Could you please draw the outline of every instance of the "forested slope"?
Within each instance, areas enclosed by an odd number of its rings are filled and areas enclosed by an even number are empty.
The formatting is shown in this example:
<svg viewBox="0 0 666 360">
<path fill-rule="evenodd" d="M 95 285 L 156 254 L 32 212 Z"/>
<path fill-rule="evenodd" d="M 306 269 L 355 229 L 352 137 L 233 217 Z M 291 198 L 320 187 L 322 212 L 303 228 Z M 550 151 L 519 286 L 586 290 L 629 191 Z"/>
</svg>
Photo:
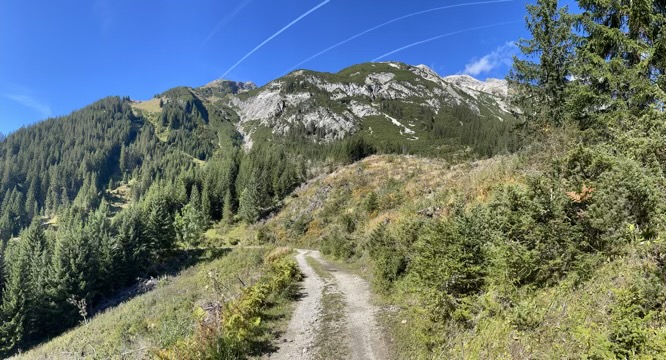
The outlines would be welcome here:
<svg viewBox="0 0 666 360">
<path fill-rule="evenodd" d="M 287 201 L 283 212 L 255 230 L 260 240 L 311 246 L 364 272 L 387 307 L 387 323 L 392 326 L 398 358 L 663 358 L 666 351 L 664 243 L 666 147 L 666 63 L 663 56 L 666 7 L 662 1 L 622 2 L 579 1 L 580 14 L 572 14 L 552 0 L 542 0 L 528 7 L 527 25 L 533 36 L 518 43 L 523 54 L 517 58 L 509 78 L 515 104 L 520 107 L 521 132 L 532 139 L 517 154 L 457 168 L 418 159 L 370 158 L 312 183 Z"/>
</svg>

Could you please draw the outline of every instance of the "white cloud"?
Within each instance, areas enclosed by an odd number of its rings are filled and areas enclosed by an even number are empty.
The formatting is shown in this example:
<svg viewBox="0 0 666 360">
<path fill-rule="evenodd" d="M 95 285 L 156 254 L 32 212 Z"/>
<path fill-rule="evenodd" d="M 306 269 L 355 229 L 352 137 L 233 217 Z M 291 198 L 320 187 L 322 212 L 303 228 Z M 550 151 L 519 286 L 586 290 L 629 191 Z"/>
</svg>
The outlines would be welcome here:
<svg viewBox="0 0 666 360">
<path fill-rule="evenodd" d="M 13 101 L 26 107 L 31 109 L 39 114 L 44 117 L 48 117 L 52 116 L 52 112 L 49 105 L 41 102 L 34 98 L 26 95 L 16 94 L 4 94 L 4 98 L 5 97 Z"/>
<path fill-rule="evenodd" d="M 514 42 L 508 42 L 498 47 L 490 53 L 478 59 L 473 59 L 471 63 L 468 63 L 463 71 L 464 74 L 475 76 L 480 74 L 489 72 L 501 66 L 510 66 L 512 63 L 512 59 L 518 48 Z"/>
</svg>

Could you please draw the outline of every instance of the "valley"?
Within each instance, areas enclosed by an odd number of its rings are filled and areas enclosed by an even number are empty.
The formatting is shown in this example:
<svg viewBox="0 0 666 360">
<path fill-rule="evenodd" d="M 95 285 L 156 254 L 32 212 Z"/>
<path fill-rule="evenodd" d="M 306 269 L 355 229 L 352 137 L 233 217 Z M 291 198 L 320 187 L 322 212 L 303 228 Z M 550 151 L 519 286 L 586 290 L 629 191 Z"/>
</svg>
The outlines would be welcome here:
<svg viewBox="0 0 666 360">
<path fill-rule="evenodd" d="M 149 62 L 169 85 L 147 100 L 118 96 L 104 97 L 64 116 L 52 116 L 51 107 L 26 94 L 37 94 L 18 85 L 0 94 L 0 102 L 31 109 L 48 118 L 30 125 L 23 121 L 0 139 L 0 357 L 19 359 L 390 359 L 657 359 L 666 358 L 666 55 L 666 5 L 663 0 L 623 2 L 577 1 L 575 12 L 553 0 L 539 0 L 526 6 L 525 26 L 510 33 L 513 40 L 521 30 L 529 37 L 505 42 L 479 58 L 470 58 L 471 41 L 440 50 L 438 61 L 458 58 L 459 69 L 443 77 L 435 69 L 452 69 L 393 61 L 322 67 L 333 72 L 300 69 L 268 78 L 266 69 L 281 65 L 282 58 L 264 59 L 252 74 L 262 74 L 258 83 L 218 78 L 201 86 L 181 86 L 185 74 L 201 80 L 202 68 L 219 69 L 205 61 L 204 45 L 251 1 L 242 2 L 200 43 L 199 10 L 179 6 L 177 22 L 170 23 L 169 52 L 144 58 L 132 37 L 119 58 L 107 49 L 92 62 L 120 78 L 104 85 L 146 88 L 138 80 L 124 85 L 116 68 Z M 394 29 L 388 25 L 446 9 L 515 5 L 504 0 L 457 4 L 411 12 L 364 31 L 309 58 L 306 62 L 381 27 L 397 32 L 375 45 L 396 47 L 421 27 Z M 259 43 L 223 74 L 241 74 L 253 54 L 320 8 L 339 4 L 325 0 Z M 512 25 L 510 21 L 460 30 L 401 45 L 388 56 L 453 35 L 471 38 L 471 32 Z M 244 25 L 227 40 L 245 39 L 253 29 L 285 20 L 274 15 Z M 110 17 L 90 46 L 112 40 Z M 188 71 L 165 71 L 172 59 L 188 60 Z M 280 43 L 281 57 L 304 56 L 290 44 Z M 469 74 L 506 74 L 506 78 L 479 80 Z M 368 17 L 391 6 L 375 6 L 362 12 Z M 482 11 L 455 19 L 462 21 L 491 13 Z M 167 4 L 160 4 L 158 14 L 174 13 Z M 58 98 L 68 91 L 82 93 L 65 83 Z M 149 45 L 165 40 L 153 33 Z M 260 5 L 281 13 L 272 2 Z M 436 26 L 457 24 L 439 19 Z"/>
</svg>

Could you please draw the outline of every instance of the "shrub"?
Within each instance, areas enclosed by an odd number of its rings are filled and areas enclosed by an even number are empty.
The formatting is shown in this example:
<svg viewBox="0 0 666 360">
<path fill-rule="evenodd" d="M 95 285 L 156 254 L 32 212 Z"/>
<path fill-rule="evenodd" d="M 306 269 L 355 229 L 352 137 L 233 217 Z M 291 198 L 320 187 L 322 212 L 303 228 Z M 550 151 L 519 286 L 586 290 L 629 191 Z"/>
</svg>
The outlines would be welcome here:
<svg viewBox="0 0 666 360">
<path fill-rule="evenodd" d="M 488 214 L 485 208 L 478 206 L 466 211 L 463 203 L 459 201 L 454 205 L 449 218 L 443 221 L 425 226 L 415 245 L 415 255 L 410 269 L 415 275 L 417 289 L 421 294 L 433 323 L 444 321 L 450 318 L 467 321 L 471 317 L 470 308 L 463 305 L 470 303 L 465 298 L 479 294 L 484 287 L 487 268 L 487 258 L 485 242 L 494 237 L 488 225 Z"/>
<path fill-rule="evenodd" d="M 388 290 L 392 283 L 398 280 L 404 274 L 407 267 L 407 258 L 403 248 L 397 243 L 396 239 L 389 234 L 386 228 L 386 225 L 382 224 L 372 232 L 368 239 L 368 251 L 371 258 L 373 260 L 372 265 L 375 284 L 382 290 Z"/>
<path fill-rule="evenodd" d="M 215 313 L 215 318 L 207 321 L 204 318 L 205 311 L 199 311 L 200 323 L 194 336 L 179 342 L 171 348 L 160 350 L 155 353 L 156 357 L 162 359 L 238 359 L 245 358 L 253 350 L 254 342 L 261 333 L 262 316 L 264 308 L 268 304 L 270 297 L 284 293 L 294 282 L 300 280 L 301 276 L 296 263 L 287 256 L 292 252 L 281 248 L 275 250 L 265 257 L 265 275 L 253 285 L 242 289 L 241 294 L 236 298 L 221 305 Z"/>
<path fill-rule="evenodd" d="M 571 201 L 557 184 L 551 180 L 540 178 L 528 179 L 528 186 L 516 185 L 507 186 L 500 190 L 490 204 L 491 212 L 489 220 L 501 237 L 501 241 L 494 242 L 492 251 L 494 267 L 493 273 L 503 277 L 498 282 L 518 286 L 533 284 L 538 286 L 550 284 L 560 280 L 574 268 L 581 253 L 588 247 L 580 227 L 572 216 Z"/>
<path fill-rule="evenodd" d="M 377 194 L 373 191 L 368 194 L 368 195 L 365 200 L 364 205 L 366 212 L 370 215 L 372 214 L 379 209 L 379 203 Z"/>
<path fill-rule="evenodd" d="M 338 231 L 332 231 L 332 233 L 321 238 L 320 247 L 321 252 L 325 255 L 330 255 L 337 259 L 348 260 L 354 257 L 356 253 L 356 243 L 340 235 Z"/>
<path fill-rule="evenodd" d="M 604 237 L 604 248 L 611 246 L 617 246 L 619 242 L 625 241 L 625 229 L 632 224 L 642 238 L 653 239 L 663 227 L 663 214 L 664 182 L 658 171 L 643 167 L 639 164 L 629 159 L 617 159 L 613 168 L 599 177 L 592 203 L 587 213 L 589 227 Z"/>
</svg>

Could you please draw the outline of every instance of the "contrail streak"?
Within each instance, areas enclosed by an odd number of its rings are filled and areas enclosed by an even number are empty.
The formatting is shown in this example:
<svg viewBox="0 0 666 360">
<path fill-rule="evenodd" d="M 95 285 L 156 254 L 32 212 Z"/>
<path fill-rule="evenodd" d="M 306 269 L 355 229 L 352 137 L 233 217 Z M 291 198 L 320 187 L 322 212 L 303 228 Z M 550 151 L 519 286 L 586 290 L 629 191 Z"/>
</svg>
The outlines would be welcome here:
<svg viewBox="0 0 666 360">
<path fill-rule="evenodd" d="M 332 0 L 326 0 L 311 9 L 297 18 L 275 33 L 261 43 L 244 56 L 236 63 L 223 74 L 222 77 L 223 78 L 230 72 L 240 64 L 247 58 L 270 41 L 310 14 L 331 1 Z"/>
<path fill-rule="evenodd" d="M 433 37 L 427 39 L 412 43 L 389 52 L 378 57 L 372 60 L 374 62 L 393 54 L 399 52 L 408 48 L 422 44 L 439 39 L 459 34 L 477 30 L 495 27 L 505 25 L 518 23 L 523 21 L 512 21 L 510 22 L 503 22 L 495 23 L 487 25 L 474 27 L 456 31 L 448 33 Z"/>
<path fill-rule="evenodd" d="M 444 10 L 447 9 L 459 7 L 498 3 L 511 2 L 515 0 L 494 0 L 488 1 L 472 2 L 438 7 L 412 13 L 399 17 L 393 19 L 371 28 L 350 37 L 325 49 L 293 66 L 288 72 L 293 70 L 298 67 L 342 45 L 359 37 L 390 24 L 407 18 L 431 12 Z"/>
<path fill-rule="evenodd" d="M 205 45 L 219 30 L 236 16 L 244 8 L 253 0 L 245 0 L 239 4 L 228 14 L 220 20 L 202 43 L 202 45 Z"/>
</svg>

